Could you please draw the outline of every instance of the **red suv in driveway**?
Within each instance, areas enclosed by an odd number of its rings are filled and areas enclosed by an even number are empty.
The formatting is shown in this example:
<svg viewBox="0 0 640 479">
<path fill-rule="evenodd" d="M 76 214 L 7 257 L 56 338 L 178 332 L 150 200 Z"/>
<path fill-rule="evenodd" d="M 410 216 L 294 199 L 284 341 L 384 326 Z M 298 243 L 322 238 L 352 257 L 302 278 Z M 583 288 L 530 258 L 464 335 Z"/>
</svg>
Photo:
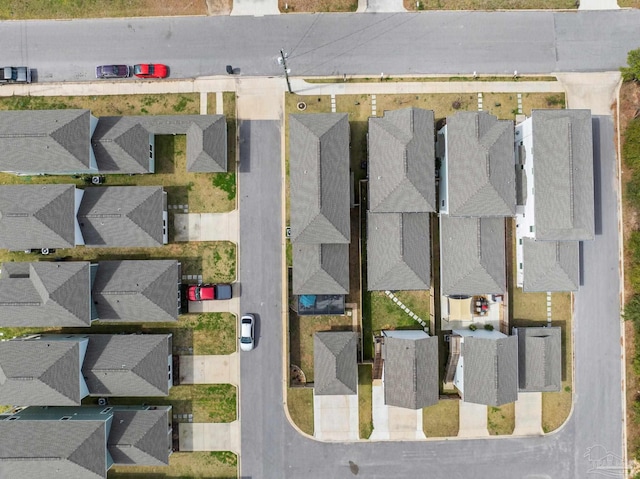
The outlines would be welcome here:
<svg viewBox="0 0 640 479">
<path fill-rule="evenodd" d="M 166 65 L 160 64 L 135 64 L 134 67 L 134 75 L 139 78 L 166 78 L 168 69 Z"/>
<path fill-rule="evenodd" d="M 188 288 L 188 299 L 192 301 L 225 300 L 232 299 L 232 288 L 230 284 L 200 284 L 198 285 L 190 285 Z"/>
</svg>

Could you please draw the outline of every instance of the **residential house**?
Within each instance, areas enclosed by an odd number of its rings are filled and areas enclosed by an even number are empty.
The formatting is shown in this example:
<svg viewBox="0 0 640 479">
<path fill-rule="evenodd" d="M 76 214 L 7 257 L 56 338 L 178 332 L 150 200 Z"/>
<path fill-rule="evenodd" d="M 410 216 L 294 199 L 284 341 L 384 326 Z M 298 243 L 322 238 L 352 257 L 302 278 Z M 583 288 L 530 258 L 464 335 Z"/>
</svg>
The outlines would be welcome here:
<svg viewBox="0 0 640 479">
<path fill-rule="evenodd" d="M 314 395 L 357 395 L 358 379 L 357 354 L 357 336 L 355 332 L 347 331 L 329 331 L 315 333 L 314 338 Z"/>
<path fill-rule="evenodd" d="M 330 259 L 323 256 L 329 254 L 334 255 L 341 260 L 348 257 L 350 234 L 349 122 L 347 114 L 303 114 L 290 116 L 289 134 L 290 142 L 291 237 L 294 248 L 293 265 L 294 295 L 310 293 L 310 286 L 321 285 L 324 294 L 345 294 L 349 286 L 348 268 L 336 267 L 337 259 Z"/>
<path fill-rule="evenodd" d="M 560 391 L 562 384 L 561 327 L 521 327 L 513 329 L 518 341 L 518 348 L 519 390 L 525 392 L 547 392 Z"/>
<path fill-rule="evenodd" d="M 414 409 L 420 409 L 437 403 L 439 399 L 438 338 L 430 336 L 422 330 L 396 330 L 382 332 L 384 342 L 382 350 L 383 368 L 384 401 L 386 405 Z"/>
<path fill-rule="evenodd" d="M 36 335 L 0 342 L 0 399 L 6 404 L 21 406 L 52 406 L 79 405 L 85 396 L 105 396 L 134 397 L 167 396 L 173 383 L 172 344 L 172 335 L 97 335 Z"/>
</svg>

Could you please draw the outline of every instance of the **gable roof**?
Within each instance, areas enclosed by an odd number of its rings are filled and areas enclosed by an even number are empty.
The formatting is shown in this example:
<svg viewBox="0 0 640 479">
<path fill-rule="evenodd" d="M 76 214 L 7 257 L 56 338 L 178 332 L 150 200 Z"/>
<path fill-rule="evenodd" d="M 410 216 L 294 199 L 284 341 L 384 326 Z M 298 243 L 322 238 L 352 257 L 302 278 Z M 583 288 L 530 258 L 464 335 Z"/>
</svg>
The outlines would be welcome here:
<svg viewBox="0 0 640 479">
<path fill-rule="evenodd" d="M 385 404 L 388 405 L 413 409 L 419 409 L 438 403 L 439 397 L 438 337 L 429 337 L 424 331 L 383 331 L 384 339 L 384 386 Z"/>
<path fill-rule="evenodd" d="M 122 247 L 163 246 L 163 217 L 165 198 L 163 188 L 159 186 L 112 186 L 110 187 L 90 187 L 85 189 L 83 198 L 77 216 L 86 246 L 101 247 Z"/>
<path fill-rule="evenodd" d="M 539 392 L 560 391 L 562 379 L 561 327 L 527 327 L 525 328 L 516 328 L 518 341 L 519 386 L 521 391 Z"/>
<path fill-rule="evenodd" d="M 89 336 L 89 344 L 82 369 L 90 394 L 96 396 L 167 396 L 169 392 L 168 377 L 168 358 L 172 353 L 170 335 L 114 335 L 101 334 Z"/>
<path fill-rule="evenodd" d="M 518 388 L 518 343 L 517 337 L 511 336 L 494 339 L 466 336 L 461 346 L 461 354 L 464 359 L 464 389 L 463 398 L 465 402 L 498 406 L 516 401 Z"/>
<path fill-rule="evenodd" d="M 429 290 L 431 277 L 430 246 L 430 218 L 428 213 L 369 213 L 367 215 L 367 287 L 368 291 L 379 290 Z"/>
<path fill-rule="evenodd" d="M 48 406 L 80 405 L 81 399 L 87 394 L 82 392 L 80 366 L 84 356 L 84 349 L 79 341 L 34 341 L 12 340 L 0 342 L 0 403 L 5 404 L 27 406 L 33 405 Z"/>
<path fill-rule="evenodd" d="M 512 121 L 500 120 L 486 112 L 458 112 L 447 119 L 446 134 L 447 178 L 443 180 L 448 182 L 449 202 L 449 214 L 453 216 L 511 216 L 515 214 L 516 199 L 514 147 L 514 126 Z"/>
<path fill-rule="evenodd" d="M 100 173 L 126 173 L 133 174 L 150 172 L 150 157 L 149 152 L 150 132 L 145 129 L 135 117 L 122 116 L 118 117 L 100 117 L 91 141 Z"/>
<path fill-rule="evenodd" d="M 578 241 L 538 241 L 525 237 L 523 241 L 523 292 L 577 291 L 579 287 L 580 276 L 579 245 Z"/>
<path fill-rule="evenodd" d="M 541 240 L 592 240 L 595 234 L 592 119 L 590 110 L 532 110 L 532 130 L 535 166 L 534 171 L 535 200 L 534 205 L 536 239 Z"/>
<path fill-rule="evenodd" d="M 56 174 L 69 173 L 82 173 L 95 171 L 91 164 L 90 138 L 91 134 L 91 115 L 89 110 L 72 109 L 68 110 L 44 110 L 0 111 L 0 118 L 0 171 L 35 174 L 40 173 Z"/>
<path fill-rule="evenodd" d="M 291 223 L 291 242 L 316 243 L 350 243 L 350 186 L 349 163 L 349 131 L 348 114 L 330 114 L 306 114 L 290 115 L 289 136 L 290 158 Z"/>
<path fill-rule="evenodd" d="M 75 185 L 49 185 L 0 185 L 0 248 L 15 250 L 22 250 L 34 248 L 67 248 L 75 246 Z"/>
<path fill-rule="evenodd" d="M 357 364 L 357 337 L 355 332 L 347 331 L 332 331 L 328 332 L 318 332 L 314 334 L 314 395 L 346 395 L 357 394 L 358 377 Z"/>
<path fill-rule="evenodd" d="M 435 186 L 434 111 L 412 108 L 384 112 L 384 116 L 379 118 L 369 118 L 368 150 L 369 188 L 369 209 L 373 212 L 430 212 L 436 210 Z"/>
<path fill-rule="evenodd" d="M 441 272 L 442 295 L 460 294 L 469 295 L 480 294 L 503 293 L 506 289 L 505 242 L 505 222 L 504 218 L 495 217 L 491 218 L 475 218 L 453 217 L 442 215 L 440 221 Z"/>
<path fill-rule="evenodd" d="M 88 327 L 91 323 L 91 275 L 89 262 L 43 262 L 25 263 L 2 263 L 0 282 L 0 326 L 35 327 L 63 326 L 68 327 Z"/>
<path fill-rule="evenodd" d="M 127 261 L 100 261 L 93 286 L 93 299 L 98 318 L 104 321 L 147 322 L 178 321 L 180 271 L 179 264 L 176 260 L 129 260 Z"/>
<path fill-rule="evenodd" d="M 293 294 L 299 295 L 304 294 L 336 294 L 343 295 L 349 293 L 349 244 L 311 244 L 293 243 Z"/>
<path fill-rule="evenodd" d="M 106 450 L 107 421 L 79 421 L 42 420 L 32 421 L 20 419 L 18 420 L 0 420 L 0 467 L 3 477 L 18 477 L 22 479 L 89 479 L 106 478 L 109 465 Z"/>
<path fill-rule="evenodd" d="M 141 410 L 133 409 L 120 409 L 116 407 L 113 411 L 113 421 L 107 443 L 108 450 L 112 457 L 115 464 L 126 465 L 140 465 L 157 466 L 168 465 L 172 444 L 172 438 L 168 430 L 170 408 L 162 408 Z"/>
</svg>

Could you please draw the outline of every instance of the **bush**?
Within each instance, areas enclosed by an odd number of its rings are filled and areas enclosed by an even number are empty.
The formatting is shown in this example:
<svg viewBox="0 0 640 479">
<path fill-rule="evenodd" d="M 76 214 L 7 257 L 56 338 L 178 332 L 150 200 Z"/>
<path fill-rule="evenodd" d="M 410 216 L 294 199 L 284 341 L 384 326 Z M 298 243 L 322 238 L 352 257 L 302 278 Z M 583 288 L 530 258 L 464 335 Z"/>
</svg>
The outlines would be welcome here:
<svg viewBox="0 0 640 479">
<path fill-rule="evenodd" d="M 627 61 L 628 66 L 620 69 L 624 81 L 636 81 L 640 80 L 640 48 L 628 52 Z"/>
<path fill-rule="evenodd" d="M 475 331 L 477 328 L 478 327 L 474 324 L 471 324 L 470 323 L 469 328 L 471 331 Z"/>
<path fill-rule="evenodd" d="M 489 331 L 493 331 L 494 329 L 493 325 L 489 324 L 485 324 L 484 327 L 485 330 Z"/>
<path fill-rule="evenodd" d="M 625 139 L 622 151 L 625 165 L 630 168 L 636 169 L 640 168 L 640 117 L 630 121 L 624 133 Z"/>
</svg>

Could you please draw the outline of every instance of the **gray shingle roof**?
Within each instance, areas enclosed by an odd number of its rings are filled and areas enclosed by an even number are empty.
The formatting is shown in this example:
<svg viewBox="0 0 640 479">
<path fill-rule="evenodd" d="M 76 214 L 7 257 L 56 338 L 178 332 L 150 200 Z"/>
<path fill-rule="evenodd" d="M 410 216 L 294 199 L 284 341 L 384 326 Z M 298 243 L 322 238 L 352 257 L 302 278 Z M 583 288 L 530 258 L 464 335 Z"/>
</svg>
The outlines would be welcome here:
<svg viewBox="0 0 640 479">
<path fill-rule="evenodd" d="M 329 332 L 317 332 L 314 336 L 314 395 L 346 395 L 357 394 L 358 377 L 357 360 L 357 337 L 355 332 L 345 331 L 333 331 Z"/>
<path fill-rule="evenodd" d="M 535 164 L 534 173 L 535 201 L 535 237 L 540 240 L 592 240 L 595 233 L 592 120 L 590 110 L 532 110 L 533 155 Z"/>
<path fill-rule="evenodd" d="M 417 108 L 408 108 L 394 111 L 385 111 L 382 118 L 369 118 L 368 148 L 369 152 L 368 168 L 369 172 L 369 209 L 373 212 L 428 212 L 435 211 L 435 171 L 434 138 L 434 112 Z"/>
<path fill-rule="evenodd" d="M 344 114 L 312 114 L 290 115 L 289 133 L 290 151 L 291 227 L 291 238 L 292 242 L 314 243 L 350 243 L 350 186 L 349 163 L 349 131 L 348 114 Z"/>
<path fill-rule="evenodd" d="M 164 192 L 162 187 L 148 186 L 113 186 L 109 187 L 90 187 L 85 189 L 80 208 L 77 216 L 84 239 L 86 245 L 96 247 L 146 247 L 163 245 L 163 228 Z"/>
<path fill-rule="evenodd" d="M 518 388 L 518 337 L 512 336 L 495 339 L 466 336 L 461 346 L 461 353 L 464 359 L 464 387 L 463 400 L 467 402 L 497 406 L 516 401 Z"/>
<path fill-rule="evenodd" d="M 349 244 L 310 244 L 294 243 L 293 248 L 293 294 L 299 295 L 304 294 L 349 294 Z"/>
<path fill-rule="evenodd" d="M 562 378 L 561 327 L 529 327 L 527 328 L 517 328 L 518 347 L 519 385 L 521 391 L 539 392 L 560 391 Z"/>
<path fill-rule="evenodd" d="M 99 262 L 93 289 L 93 299 L 99 319 L 104 321 L 147 322 L 177 321 L 179 304 L 179 263 L 174 260 L 133 260 L 129 261 L 103 261 Z"/>
<path fill-rule="evenodd" d="M 33 262 L 31 263 L 3 263 L 0 281 L 0 326 L 37 327 L 63 326 L 68 327 L 91 326 L 91 283 L 89 262 Z"/>
<path fill-rule="evenodd" d="M 431 271 L 430 256 L 430 219 L 428 213 L 367 213 L 367 287 L 368 291 L 379 290 L 427 290 L 430 286 Z"/>
<path fill-rule="evenodd" d="M 172 438 L 168 433 L 168 429 L 170 408 L 161 408 L 153 410 L 120 410 L 116 407 L 114 411 L 113 421 L 107 444 L 108 449 L 116 465 L 140 465 L 157 466 L 168 465 L 172 442 Z"/>
<path fill-rule="evenodd" d="M 94 479 L 107 477 L 108 462 L 106 448 L 107 423 L 103 421 L 73 421 L 45 420 L 31 421 L 21 419 L 17 420 L 0 420 L 0 469 L 3 477 L 26 479 Z"/>
<path fill-rule="evenodd" d="M 75 110 L 48 110 L 0 111 L 0 118 L 0 171 L 28 174 L 46 173 L 55 174 L 88 173 L 92 171 L 90 159 L 91 114 L 89 110 Z"/>
<path fill-rule="evenodd" d="M 470 295 L 479 294 L 504 293 L 506 286 L 505 245 L 505 220 L 501 218 L 459 218 L 442 215 L 440 223 L 441 251 L 442 291 L 444 295 L 461 294 Z"/>
<path fill-rule="evenodd" d="M 89 335 L 89 344 L 82 369 L 91 396 L 165 396 L 169 394 L 168 375 L 168 356 L 172 354 L 172 344 L 171 337 L 166 335 Z"/>
<path fill-rule="evenodd" d="M 37 340 L 31 341 L 13 340 L 0 342 L 0 403 L 9 405 L 28 406 L 32 405 L 49 406 L 79 405 L 84 395 L 81 391 L 80 374 L 80 365 L 82 358 L 80 341 L 53 341 Z"/>
<path fill-rule="evenodd" d="M 447 119 L 447 162 L 449 201 L 449 214 L 453 216 L 511 216 L 515 214 L 516 194 L 514 161 L 514 126 L 512 121 L 500 120 L 485 112 L 458 112 Z"/>
<path fill-rule="evenodd" d="M 15 250 L 22 250 L 34 248 L 66 248 L 75 246 L 75 185 L 0 185 L 0 248 Z"/>
<path fill-rule="evenodd" d="M 575 241 L 537 241 L 530 238 L 523 238 L 523 291 L 528 292 L 577 291 L 579 287 L 580 266 L 579 261 L 579 243 Z"/>
<path fill-rule="evenodd" d="M 150 161 L 149 152 L 150 132 L 145 129 L 135 117 L 100 117 L 92 139 L 92 144 L 98 166 L 101 173 L 128 173 L 133 174 L 150 172 Z"/>
<path fill-rule="evenodd" d="M 384 384 L 385 404 L 388 405 L 413 409 L 419 409 L 438 403 L 439 397 L 438 337 L 429 337 L 424 331 L 384 331 Z"/>
</svg>

